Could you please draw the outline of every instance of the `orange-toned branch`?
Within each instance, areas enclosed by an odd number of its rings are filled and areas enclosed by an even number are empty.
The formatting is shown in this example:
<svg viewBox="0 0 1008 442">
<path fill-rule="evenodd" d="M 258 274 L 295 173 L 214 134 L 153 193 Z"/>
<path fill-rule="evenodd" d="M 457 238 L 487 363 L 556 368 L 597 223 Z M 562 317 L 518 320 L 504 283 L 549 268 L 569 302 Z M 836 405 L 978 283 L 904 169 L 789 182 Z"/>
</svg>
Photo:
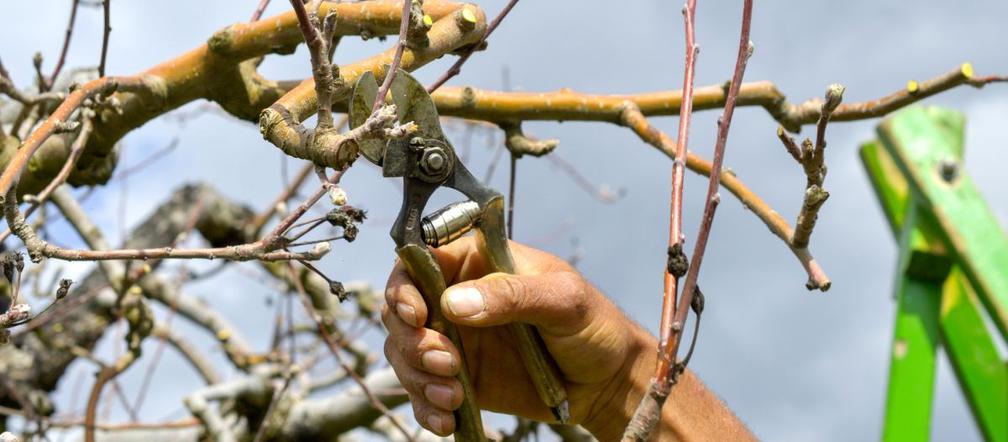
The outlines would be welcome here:
<svg viewBox="0 0 1008 442">
<path fill-rule="evenodd" d="M 154 118 L 189 102 L 202 98 L 214 101 L 237 118 L 255 121 L 261 111 L 286 93 L 288 89 L 277 82 L 263 78 L 256 71 L 260 56 L 273 53 L 291 53 L 302 40 L 294 11 L 250 23 L 235 24 L 218 31 L 202 45 L 134 76 L 100 79 L 87 83 L 70 93 L 56 111 L 40 126 L 24 140 L 12 163 L 0 176 L 0 195 L 4 195 L 25 171 L 26 162 L 48 141 L 58 142 L 50 137 L 56 124 L 64 122 L 88 97 L 115 92 L 118 107 L 100 112 L 84 155 L 107 156 L 112 152 L 112 146 L 126 133 Z M 339 18 L 334 29 L 334 35 L 386 35 L 395 32 L 399 24 L 401 1 L 374 1 L 353 3 L 324 2 L 319 9 L 320 14 L 335 13 Z M 423 11 L 437 21 L 461 8 L 461 4 L 443 1 L 428 1 Z M 83 179 L 79 184 L 103 184 L 109 173 Z M 52 93 L 39 96 L 49 99 Z"/>
<path fill-rule="evenodd" d="M 346 167 L 357 157 L 357 143 L 346 142 L 348 134 L 340 134 L 332 131 L 313 134 L 300 123 L 317 111 L 318 100 L 314 79 L 308 79 L 290 91 L 261 113 L 259 122 L 260 130 L 265 138 L 289 155 L 309 160 L 318 165 L 340 169 Z M 377 78 L 384 78 L 401 47 L 401 69 L 413 70 L 437 58 L 477 40 L 484 33 L 485 19 L 481 11 L 470 5 L 466 5 L 453 13 L 434 22 L 427 34 L 428 45 L 422 47 L 410 45 L 404 48 L 399 45 L 371 58 L 341 67 L 334 94 L 345 98 L 350 93 L 350 88 L 364 72 L 373 72 Z"/>
<path fill-rule="evenodd" d="M 115 77 L 106 77 L 89 82 L 72 92 L 48 118 L 24 141 L 11 161 L 0 176 L 0 194 L 6 195 L 19 179 L 29 160 L 48 138 L 70 119 L 72 113 L 78 109 L 86 99 L 101 95 L 107 95 L 118 90 L 129 92 L 149 91 L 155 89 L 157 80 L 149 77 L 138 76 L 121 78 Z"/>
<path fill-rule="evenodd" d="M 429 45 L 422 48 L 406 48 L 402 53 L 401 68 L 408 71 L 412 71 L 444 55 L 474 42 L 481 36 L 486 26 L 485 16 L 481 10 L 471 5 L 456 9 L 440 17 L 432 14 L 425 3 L 424 11 L 436 19 L 428 33 Z M 340 74 L 343 86 L 333 94 L 340 99 L 334 101 L 334 107 L 344 109 L 352 86 L 363 73 L 367 71 L 374 73 L 377 79 L 384 79 L 387 69 L 395 55 L 395 48 L 393 47 L 373 57 L 341 67 Z M 317 101 L 313 79 L 306 79 L 277 100 L 273 108 L 280 107 L 287 110 L 295 120 L 302 121 L 310 116 L 316 111 Z M 429 2 L 432 6 L 439 3 Z"/>
<path fill-rule="evenodd" d="M 683 94 L 681 90 L 666 91 L 629 95 L 603 95 L 582 93 L 564 89 L 553 92 L 502 92 L 463 87 L 442 87 L 432 95 L 438 107 L 439 115 L 497 122 L 521 120 L 600 121 L 619 123 L 625 102 L 630 101 L 637 105 L 645 116 L 672 116 L 679 114 Z M 975 76 L 971 63 L 965 63 L 954 70 L 926 81 L 912 82 L 906 87 L 880 98 L 856 103 L 842 104 L 832 113 L 831 121 L 854 121 L 879 117 L 900 108 L 953 88 L 966 85 L 978 88 L 991 83 L 1008 81 L 1006 76 Z M 789 131 L 796 132 L 803 125 L 816 123 L 820 116 L 822 99 L 813 99 L 797 104 L 790 102 L 774 83 L 767 80 L 741 84 L 737 106 L 762 106 L 777 121 Z M 697 111 L 717 109 L 724 106 L 726 95 L 725 84 L 695 88 L 693 96 L 693 109 Z"/>
</svg>

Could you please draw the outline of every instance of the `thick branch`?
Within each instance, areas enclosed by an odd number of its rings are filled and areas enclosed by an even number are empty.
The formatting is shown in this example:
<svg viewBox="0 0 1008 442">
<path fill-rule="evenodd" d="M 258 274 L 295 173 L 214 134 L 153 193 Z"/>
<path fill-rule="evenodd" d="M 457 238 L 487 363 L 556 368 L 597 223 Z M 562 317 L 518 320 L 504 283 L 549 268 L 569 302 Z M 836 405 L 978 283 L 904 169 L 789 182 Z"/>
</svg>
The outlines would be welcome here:
<svg viewBox="0 0 1008 442">
<path fill-rule="evenodd" d="M 463 87 L 443 87 L 432 94 L 440 115 L 496 122 L 520 120 L 595 121 L 620 122 L 622 110 L 626 101 L 635 103 L 645 116 L 673 116 L 679 113 L 682 102 L 682 91 L 678 90 L 629 95 L 608 95 L 586 94 L 564 89 L 553 92 L 502 92 Z M 972 66 L 967 63 L 954 70 L 927 81 L 915 82 L 915 89 L 903 88 L 881 98 L 857 103 L 841 104 L 832 114 L 831 121 L 853 121 L 875 118 L 952 88 L 965 85 L 980 87 L 991 83 L 1008 81 L 1008 77 L 979 77 L 974 75 Z M 760 81 L 741 84 L 737 106 L 762 106 L 777 121 L 789 131 L 796 132 L 804 125 L 816 123 L 820 116 L 822 99 L 812 99 L 799 104 L 790 103 L 771 81 Z M 693 107 L 695 111 L 718 109 L 725 105 L 726 89 L 722 84 L 696 88 L 694 92 Z"/>
<path fill-rule="evenodd" d="M 194 100 L 205 98 L 218 102 L 228 113 L 255 122 L 261 110 L 274 102 L 287 91 L 279 83 L 262 78 L 256 71 L 257 59 L 265 54 L 293 52 L 302 39 L 294 12 L 290 12 L 250 23 L 235 24 L 215 33 L 205 44 L 132 77 L 105 78 L 86 84 L 70 94 L 57 111 L 27 138 L 15 158 L 14 167 L 7 167 L 0 179 L 0 196 L 24 173 L 27 160 L 44 144 L 70 142 L 50 135 L 55 124 L 66 120 L 67 116 L 82 103 L 84 98 L 97 92 L 115 89 L 110 83 L 118 83 L 120 92 L 114 95 L 120 104 L 118 110 L 107 109 L 99 114 L 94 133 L 85 148 L 84 157 L 106 158 L 112 151 L 112 146 L 126 133 L 156 117 Z M 323 2 L 319 14 L 335 13 L 340 19 L 334 28 L 334 35 L 356 35 L 364 31 L 371 35 L 387 35 L 398 30 L 401 2 L 376 1 L 353 3 Z M 424 8 L 425 13 L 435 19 L 443 18 L 460 8 L 461 4 L 431 0 Z M 75 185 L 104 183 L 111 175 L 111 167 L 92 175 L 83 170 L 72 175 L 69 181 Z M 67 150 L 63 149 L 63 157 L 51 159 L 56 163 L 42 169 L 47 170 L 34 180 L 46 184 L 66 160 Z"/>
<path fill-rule="evenodd" d="M 486 26 L 483 12 L 471 5 L 467 5 L 472 14 L 463 14 L 461 10 L 456 10 L 452 14 L 436 20 L 428 33 L 429 45 L 423 48 L 406 48 L 402 53 L 401 69 L 412 71 L 437 58 L 474 42 L 481 36 Z M 302 121 L 312 115 L 317 109 L 317 101 L 313 79 L 307 79 L 287 93 L 268 109 L 260 119 L 260 127 L 263 128 L 263 120 L 272 121 L 279 116 L 265 116 L 267 112 L 279 112 L 282 107 L 295 121 Z M 395 48 L 391 48 L 371 58 L 341 67 L 340 71 L 343 87 L 335 92 L 334 96 L 339 98 L 333 105 L 338 108 L 345 108 L 350 89 L 364 72 L 372 71 L 378 79 L 384 79 L 388 67 L 395 55 Z M 269 140 L 274 140 L 277 136 L 268 132 L 263 135 Z M 430 11 L 425 4 L 425 11 L 431 16 Z M 474 18 L 475 22 L 469 21 Z"/>
</svg>

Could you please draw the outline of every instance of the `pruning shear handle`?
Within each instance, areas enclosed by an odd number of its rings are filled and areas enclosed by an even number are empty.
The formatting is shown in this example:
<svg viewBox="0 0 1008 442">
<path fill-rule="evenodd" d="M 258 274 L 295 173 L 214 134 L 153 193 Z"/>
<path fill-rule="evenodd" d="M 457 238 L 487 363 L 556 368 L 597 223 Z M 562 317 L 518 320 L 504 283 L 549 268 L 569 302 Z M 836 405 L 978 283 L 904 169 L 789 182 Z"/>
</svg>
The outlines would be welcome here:
<svg viewBox="0 0 1008 442">
<path fill-rule="evenodd" d="M 458 379 L 462 385 L 465 397 L 462 405 L 456 412 L 456 440 L 485 440 L 480 416 L 465 361 L 463 345 L 457 328 L 445 318 L 440 308 L 440 299 L 446 288 L 446 282 L 439 266 L 428 246 L 438 247 L 460 236 L 471 227 L 477 227 L 479 248 L 491 271 L 514 274 L 514 262 L 510 252 L 504 226 L 504 201 L 501 194 L 479 182 L 456 157 L 454 150 L 442 132 L 436 108 L 430 96 L 422 85 L 405 71 L 399 69 L 391 85 L 391 96 L 401 123 L 414 122 L 417 131 L 407 140 L 363 140 L 359 142 L 360 151 L 367 159 L 381 166 L 386 177 L 403 177 L 404 193 L 401 209 L 390 233 L 397 246 L 397 254 L 423 295 L 429 311 L 427 326 L 447 336 L 463 355 Z M 516 342 L 522 360 L 541 398 L 560 422 L 569 421 L 569 411 L 566 394 L 555 362 L 551 359 L 537 330 L 532 325 L 516 323 L 508 326 Z M 350 101 L 350 127 L 362 125 L 370 115 L 378 87 L 374 75 L 367 71 L 358 81 Z M 465 219 L 423 219 L 424 209 L 432 193 L 442 186 L 455 189 L 470 199 L 465 205 L 436 213 L 445 216 L 450 212 Z"/>
</svg>

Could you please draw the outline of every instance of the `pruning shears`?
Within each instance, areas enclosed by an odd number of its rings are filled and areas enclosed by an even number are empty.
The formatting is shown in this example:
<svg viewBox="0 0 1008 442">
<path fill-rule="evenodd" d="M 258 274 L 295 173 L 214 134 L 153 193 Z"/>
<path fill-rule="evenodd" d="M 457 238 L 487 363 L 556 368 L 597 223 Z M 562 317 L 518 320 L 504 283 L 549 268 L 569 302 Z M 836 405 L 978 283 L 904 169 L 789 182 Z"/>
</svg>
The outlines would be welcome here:
<svg viewBox="0 0 1008 442">
<path fill-rule="evenodd" d="M 457 328 L 442 315 L 439 301 L 447 286 L 441 270 L 429 247 L 438 247 L 446 244 L 475 228 L 480 249 L 491 271 L 514 274 L 514 264 L 505 232 L 503 195 L 476 179 L 458 158 L 452 146 L 443 133 L 435 104 L 423 85 L 408 73 L 399 69 L 390 86 L 391 100 L 396 107 L 399 123 L 414 122 L 417 130 L 407 138 L 389 140 L 369 139 L 358 142 L 362 156 L 382 168 L 384 177 L 403 177 L 403 199 L 401 209 L 391 231 L 398 255 L 424 297 L 429 313 L 427 326 L 447 336 L 463 355 L 458 378 L 466 395 L 462 405 L 456 412 L 456 440 L 484 440 L 483 428 L 466 366 L 462 342 Z M 520 355 L 541 399 L 561 422 L 569 421 L 567 397 L 555 362 L 551 359 L 537 330 L 529 324 L 513 323 L 508 326 L 518 346 Z M 362 125 L 371 114 L 378 89 L 377 81 L 371 72 L 365 72 L 356 83 L 349 105 L 349 119 L 351 128 Z M 469 199 L 450 205 L 425 217 L 423 213 L 429 198 L 440 187 L 453 188 Z"/>
</svg>

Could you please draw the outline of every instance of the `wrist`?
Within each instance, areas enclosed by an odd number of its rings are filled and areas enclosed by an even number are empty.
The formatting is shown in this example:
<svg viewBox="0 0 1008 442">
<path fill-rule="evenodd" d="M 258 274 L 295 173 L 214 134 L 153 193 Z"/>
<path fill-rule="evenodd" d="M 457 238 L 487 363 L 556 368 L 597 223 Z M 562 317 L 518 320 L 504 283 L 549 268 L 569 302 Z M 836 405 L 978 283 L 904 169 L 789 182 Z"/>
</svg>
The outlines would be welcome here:
<svg viewBox="0 0 1008 442">
<path fill-rule="evenodd" d="M 594 406 L 582 425 L 599 440 L 620 440 L 627 425 L 634 413 L 640 400 L 647 391 L 656 365 L 657 357 L 656 353 L 657 342 L 650 334 L 634 325 L 629 351 L 620 372 L 614 377 L 612 383 L 599 394 L 599 403 Z"/>
</svg>

